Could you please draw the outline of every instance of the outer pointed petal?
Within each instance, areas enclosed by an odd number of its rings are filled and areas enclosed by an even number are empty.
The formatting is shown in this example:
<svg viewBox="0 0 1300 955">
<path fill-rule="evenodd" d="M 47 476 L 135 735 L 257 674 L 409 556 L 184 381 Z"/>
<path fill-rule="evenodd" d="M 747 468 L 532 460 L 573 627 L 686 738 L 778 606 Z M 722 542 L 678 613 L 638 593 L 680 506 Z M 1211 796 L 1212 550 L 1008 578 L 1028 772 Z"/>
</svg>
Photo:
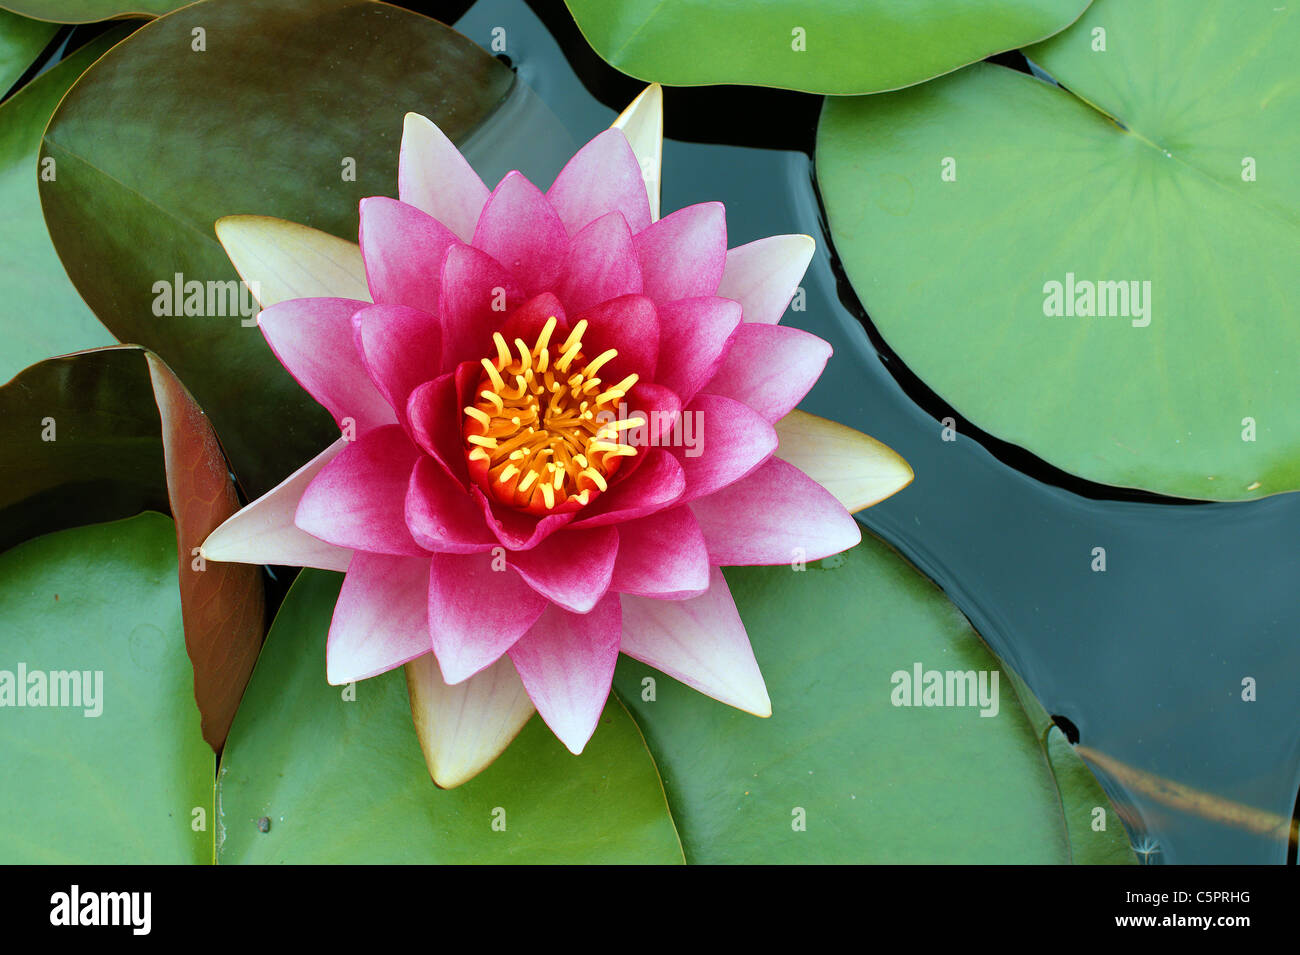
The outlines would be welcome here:
<svg viewBox="0 0 1300 955">
<path fill-rule="evenodd" d="M 795 410 L 774 424 L 779 441 L 776 456 L 794 465 L 832 493 L 851 514 L 881 501 L 910 484 L 915 475 L 906 461 L 890 448 L 870 436 L 833 421 Z"/>
<path fill-rule="evenodd" d="M 428 558 L 402 557 L 357 552 L 347 572 L 334 612 L 327 640 L 326 655 L 327 680 L 330 684 L 339 685 L 373 677 L 429 653 L 431 648 L 426 593 L 430 562 Z"/>
<path fill-rule="evenodd" d="M 622 597 L 623 625 L 621 652 L 654 667 L 714 699 L 761 717 L 771 716 L 771 703 L 748 638 L 721 570 L 715 566 L 711 571 L 708 591 L 689 600 L 669 601 L 626 595 Z"/>
<path fill-rule="evenodd" d="M 453 788 L 468 781 L 490 765 L 505 749 L 532 716 L 534 707 L 509 657 L 503 656 L 493 665 L 455 686 L 450 686 L 444 681 L 433 654 L 427 654 L 406 665 L 408 691 L 415 727 L 431 778 L 441 788 Z"/>
<path fill-rule="evenodd" d="M 434 553 L 427 582 L 427 602 L 433 648 L 445 680 L 451 685 L 458 684 L 496 662 L 535 622 L 547 606 L 547 601 L 531 589 L 510 566 L 498 567 L 491 554 L 461 555 Z"/>
<path fill-rule="evenodd" d="M 787 462 L 773 456 L 750 475 L 719 491 L 690 504 L 707 543 L 711 565 L 771 565 L 788 563 L 796 557 L 813 561 L 845 550 L 861 542 L 861 528 L 829 491 Z"/>
<path fill-rule="evenodd" d="M 688 206 L 678 210 L 644 230 L 634 238 L 643 277 L 644 292 L 657 303 L 673 302 L 681 299 L 714 296 L 724 272 L 727 252 L 725 210 L 723 204 L 715 201 Z"/>
<path fill-rule="evenodd" d="M 633 235 L 648 227 L 651 221 L 646 189 L 640 165 L 622 130 L 610 129 L 599 134 L 579 150 L 560 172 L 546 195 L 570 235 L 575 235 L 593 220 L 613 211 L 621 211 Z"/>
<path fill-rule="evenodd" d="M 453 143 L 432 121 L 416 113 L 406 113 L 399 159 L 398 184 L 400 200 L 417 208 L 438 220 L 466 243 L 471 241 L 476 223 L 489 194 L 488 189 Z"/>
<path fill-rule="evenodd" d="M 621 617 L 619 595 L 609 594 L 588 614 L 573 614 L 553 605 L 547 608 L 535 624 L 508 652 L 530 697 L 547 724 L 572 753 L 579 755 L 594 732 L 608 697 L 619 648 Z"/>
<path fill-rule="evenodd" d="M 216 234 L 240 276 L 263 308 L 289 299 L 319 297 L 344 298 L 370 301 L 364 266 L 358 245 L 313 228 L 285 220 L 265 216 L 237 215 L 220 218 L 215 225 Z"/>
<path fill-rule="evenodd" d="M 660 212 L 660 195 L 663 129 L 663 93 L 660 83 L 651 83 L 617 118 L 611 126 L 623 130 L 640 165 L 648 196 L 651 222 L 658 220 Z"/>
<path fill-rule="evenodd" d="M 437 316 L 440 304 L 439 294 L 443 264 L 449 249 L 460 244 L 455 235 L 441 223 L 413 206 L 385 197 L 371 197 L 360 200 L 360 242 L 371 296 L 376 303 L 409 306 Z"/>
<path fill-rule="evenodd" d="M 777 421 L 798 404 L 817 381 L 832 353 L 830 344 L 817 336 L 796 328 L 747 322 L 738 328 L 730 346 L 711 379 L 702 389 L 710 394 L 728 396 L 745 404 L 771 423 Z M 780 374 L 772 374 L 767 366 L 773 355 L 779 356 Z"/>
<path fill-rule="evenodd" d="M 395 422 L 396 416 L 386 400 L 373 384 L 356 343 L 352 317 L 357 311 L 367 307 L 367 303 L 351 299 L 309 298 L 284 301 L 264 309 L 259 315 L 258 324 L 276 357 L 310 395 L 328 410 L 342 430 L 351 418 L 359 432 Z"/>
<path fill-rule="evenodd" d="M 741 302 L 745 322 L 775 324 L 779 322 L 807 268 L 815 251 L 815 241 L 808 235 L 779 235 L 758 240 L 728 251 L 722 279 L 716 295 Z"/>
<path fill-rule="evenodd" d="M 246 506 L 213 531 L 199 548 L 204 560 L 309 567 L 346 572 L 354 551 L 327 543 L 299 529 L 293 519 L 303 492 L 318 473 L 350 443 L 341 438 L 266 494 Z"/>
<path fill-rule="evenodd" d="M 568 250 L 568 236 L 565 225 L 546 197 L 518 171 L 506 175 L 490 196 L 476 225 L 472 245 L 504 266 L 529 296 L 550 290 L 559 276 Z"/>
</svg>

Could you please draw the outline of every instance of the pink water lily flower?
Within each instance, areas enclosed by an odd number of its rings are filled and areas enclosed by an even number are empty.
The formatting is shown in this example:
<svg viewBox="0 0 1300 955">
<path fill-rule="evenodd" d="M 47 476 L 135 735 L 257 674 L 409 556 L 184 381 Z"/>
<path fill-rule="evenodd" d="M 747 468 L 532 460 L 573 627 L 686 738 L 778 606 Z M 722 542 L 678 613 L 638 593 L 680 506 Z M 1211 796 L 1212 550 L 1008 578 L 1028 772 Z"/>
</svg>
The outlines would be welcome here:
<svg viewBox="0 0 1300 955">
<path fill-rule="evenodd" d="M 206 559 L 318 567 L 346 572 L 325 647 L 327 678 L 333 685 L 362 680 L 405 664 L 415 724 L 435 782 L 458 785 L 491 763 L 536 710 L 573 754 L 583 751 L 606 703 L 618 654 L 623 652 L 721 701 L 763 717 L 772 713 L 766 688 L 720 566 L 795 563 L 838 553 L 861 540 L 850 512 L 891 494 L 912 479 L 905 461 L 864 434 L 793 410 L 822 372 L 832 348 L 814 335 L 778 324 L 813 253 L 811 237 L 778 235 L 728 250 L 724 208 L 712 201 L 657 218 L 663 94 L 651 85 L 614 124 L 575 154 L 545 193 L 514 171 L 490 192 L 450 141 L 427 118 L 407 114 L 400 156 L 398 198 L 362 200 L 358 247 L 291 222 L 246 216 L 222 219 L 217 232 L 244 280 L 261 292 L 260 327 L 279 360 L 334 417 L 344 435 L 319 456 L 217 529 L 201 548 Z"/>
</svg>

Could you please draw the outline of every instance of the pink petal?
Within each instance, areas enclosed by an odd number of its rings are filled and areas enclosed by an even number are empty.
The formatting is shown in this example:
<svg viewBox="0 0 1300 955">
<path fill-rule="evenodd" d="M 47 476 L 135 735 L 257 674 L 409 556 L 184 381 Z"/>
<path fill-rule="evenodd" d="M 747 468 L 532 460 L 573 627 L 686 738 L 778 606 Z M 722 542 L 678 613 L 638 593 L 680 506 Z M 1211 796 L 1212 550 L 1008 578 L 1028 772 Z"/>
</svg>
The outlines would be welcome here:
<svg viewBox="0 0 1300 955">
<path fill-rule="evenodd" d="M 545 292 L 530 299 L 518 308 L 511 312 L 500 330 L 507 343 L 513 344 L 516 338 L 522 339 L 530 349 L 551 316 L 557 318 L 557 324 L 551 336 L 551 342 L 562 342 L 569 331 L 565 308 L 553 292 Z M 479 357 L 490 357 L 486 354 Z"/>
<path fill-rule="evenodd" d="M 855 546 L 861 539 L 860 526 L 828 491 L 791 465 L 773 456 L 751 475 L 711 495 L 692 502 L 690 506 L 704 534 L 712 565 L 769 565 L 819 559 Z"/>
<path fill-rule="evenodd" d="M 209 535 L 199 550 L 206 560 L 307 567 L 339 571 L 347 571 L 354 551 L 327 543 L 303 531 L 294 524 L 294 515 L 305 489 L 321 470 L 350 444 L 341 437 L 323 452 L 291 475 L 275 488 L 234 514 Z"/>
<path fill-rule="evenodd" d="M 443 224 L 415 207 L 386 197 L 370 197 L 360 201 L 360 244 L 365 265 L 367 281 L 372 297 L 377 304 L 405 305 L 436 315 L 439 304 L 439 289 L 443 263 L 449 249 L 460 244 L 455 235 Z"/>
<path fill-rule="evenodd" d="M 625 408 L 619 409 L 625 417 L 639 416 L 646 424 L 643 428 L 623 433 L 625 441 L 635 447 L 653 447 L 669 444 L 669 435 L 678 424 L 682 407 L 680 399 L 672 390 L 654 382 L 640 381 L 635 385 L 625 401 Z"/>
<path fill-rule="evenodd" d="M 703 393 L 697 395 L 682 415 L 681 425 L 672 437 L 671 450 L 683 467 L 686 479 L 686 489 L 681 499 L 683 503 L 711 494 L 738 481 L 755 470 L 775 452 L 779 441 L 773 426 L 747 406 L 729 398 Z"/>
<path fill-rule="evenodd" d="M 323 469 L 305 490 L 295 515 L 295 522 L 302 530 L 338 546 L 384 554 L 415 556 L 426 556 L 426 552 L 413 540 L 405 522 L 405 500 L 412 470 L 420 454 L 399 425 L 387 425 L 362 434 Z"/>
<path fill-rule="evenodd" d="M 528 296 L 551 289 L 559 277 L 568 249 L 568 240 L 563 223 L 544 195 L 517 170 L 505 176 L 489 198 L 477 223 L 472 245 L 495 259 L 509 271 Z"/>
<path fill-rule="evenodd" d="M 334 611 L 326 646 L 327 679 L 330 684 L 339 685 L 373 677 L 430 652 L 431 644 L 429 633 L 426 596 L 429 567 L 428 558 L 394 556 L 357 552 L 345 577 Z"/>
<path fill-rule="evenodd" d="M 588 508 L 578 512 L 579 519 L 572 524 L 575 529 L 613 524 L 654 513 L 679 500 L 686 488 L 686 480 L 682 466 L 672 454 L 661 448 L 652 448 L 644 453 L 644 459 L 636 470 L 604 493 Z"/>
<path fill-rule="evenodd" d="M 634 238 L 642 273 L 645 293 L 658 304 L 689 298 L 714 295 L 722 278 L 727 253 L 725 209 L 721 202 L 706 202 L 685 207 L 651 225 Z"/>
<path fill-rule="evenodd" d="M 558 175 L 547 196 L 571 236 L 575 235 L 592 221 L 613 211 L 621 212 L 633 234 L 641 232 L 651 224 L 649 202 L 640 166 L 623 130 L 611 128 L 596 136 L 574 155 Z"/>
<path fill-rule="evenodd" d="M 745 321 L 767 324 L 778 324 L 804 274 L 815 250 L 815 242 L 807 235 L 782 235 L 764 238 L 728 251 L 723 277 L 715 294 L 741 302 Z"/>
<path fill-rule="evenodd" d="M 573 521 L 575 515 L 571 512 L 553 514 L 540 518 L 519 511 L 507 506 L 493 504 L 477 485 L 471 484 L 470 491 L 483 515 L 489 530 L 497 539 L 500 544 L 511 551 L 524 551 L 534 548 L 556 531 Z"/>
<path fill-rule="evenodd" d="M 406 113 L 399 159 L 398 184 L 400 201 L 412 205 L 438 220 L 465 242 L 471 241 L 477 220 L 489 194 L 486 187 L 455 146 L 433 122 L 415 113 Z"/>
<path fill-rule="evenodd" d="M 405 306 L 375 305 L 354 314 L 353 320 L 356 342 L 372 382 L 393 408 L 400 420 L 406 420 L 409 395 L 420 385 L 433 379 L 441 358 L 441 325 L 434 315 Z"/>
<path fill-rule="evenodd" d="M 595 730 L 609 693 L 618 653 L 621 618 L 618 595 L 610 594 L 586 615 L 572 614 L 556 606 L 548 607 L 530 630 L 510 649 L 509 654 L 530 697 L 543 719 L 572 753 L 579 755 Z"/>
<path fill-rule="evenodd" d="M 453 373 L 449 373 L 415 388 L 408 399 L 406 412 L 414 441 L 438 462 L 447 473 L 465 488 L 468 477 L 461 426 L 462 410 Z"/>
<path fill-rule="evenodd" d="M 660 358 L 656 376 L 657 381 L 677 393 L 683 402 L 689 402 L 714 374 L 722 360 L 733 334 L 742 322 L 742 307 L 734 300 L 712 297 L 680 300 L 658 307 L 658 318 L 661 331 L 659 345 Z"/>
<path fill-rule="evenodd" d="M 570 313 L 579 313 L 609 299 L 642 292 L 642 278 L 632 235 L 622 214 L 616 211 L 597 218 L 572 237 L 562 271 L 558 292 Z"/>
<path fill-rule="evenodd" d="M 618 524 L 619 548 L 610 584 L 611 591 L 664 599 L 677 600 L 701 594 L 709 586 L 709 565 L 707 548 L 701 531 L 689 508 L 678 506 L 638 519 Z"/>
<path fill-rule="evenodd" d="M 547 606 L 547 601 L 535 592 L 499 557 L 491 554 L 457 555 L 435 553 L 432 558 L 432 569 L 427 582 L 428 617 L 431 622 L 433 648 L 446 683 L 455 685 L 495 662 L 532 626 Z"/>
<path fill-rule="evenodd" d="M 492 343 L 492 333 L 500 328 L 509 309 L 524 301 L 524 296 L 508 271 L 488 254 L 468 246 L 457 246 L 450 250 L 442 267 L 439 314 L 443 325 L 442 335 L 443 349 L 441 369 L 449 371 L 462 362 L 476 362 L 495 353 Z"/>
<path fill-rule="evenodd" d="M 411 535 L 420 546 L 432 551 L 455 554 L 471 554 L 489 550 L 500 543 L 488 529 L 479 506 L 468 491 L 431 458 L 421 456 L 414 465 L 405 502 L 405 520 Z"/>
<path fill-rule="evenodd" d="M 259 312 L 258 323 L 277 358 L 312 397 L 329 411 L 341 429 L 346 429 L 347 419 L 354 421 L 358 432 L 397 421 L 393 411 L 370 380 L 354 340 L 352 317 L 357 311 L 369 307 L 369 303 L 347 299 L 311 298 L 284 301 Z"/>
<path fill-rule="evenodd" d="M 680 601 L 655 600 L 625 595 L 622 599 L 623 627 L 621 651 L 724 703 L 765 718 L 771 715 L 770 700 L 744 627 L 719 567 L 711 570 L 709 589 L 700 596 Z"/>
<path fill-rule="evenodd" d="M 649 298 L 639 295 L 628 295 L 606 301 L 578 315 L 575 322 L 586 319 L 589 327 L 583 339 L 583 351 L 588 359 L 593 359 L 609 348 L 615 348 L 618 355 L 603 366 L 599 373 L 601 379 L 612 385 L 633 372 L 639 376 L 640 381 L 653 382 L 657 371 L 660 333 L 658 318 L 655 307 Z"/>
<path fill-rule="evenodd" d="M 831 346 L 819 337 L 792 327 L 745 323 L 736 332 L 731 345 L 713 377 L 703 389 L 711 394 L 728 396 L 749 406 L 770 422 L 776 422 L 798 404 L 819 378 L 832 352 Z"/>
<path fill-rule="evenodd" d="M 510 563 L 524 580 L 538 593 L 564 609 L 580 614 L 589 613 L 608 590 L 619 545 L 619 532 L 611 526 L 585 530 L 567 529 L 546 539 L 530 550 L 521 551 L 510 556 Z"/>
</svg>

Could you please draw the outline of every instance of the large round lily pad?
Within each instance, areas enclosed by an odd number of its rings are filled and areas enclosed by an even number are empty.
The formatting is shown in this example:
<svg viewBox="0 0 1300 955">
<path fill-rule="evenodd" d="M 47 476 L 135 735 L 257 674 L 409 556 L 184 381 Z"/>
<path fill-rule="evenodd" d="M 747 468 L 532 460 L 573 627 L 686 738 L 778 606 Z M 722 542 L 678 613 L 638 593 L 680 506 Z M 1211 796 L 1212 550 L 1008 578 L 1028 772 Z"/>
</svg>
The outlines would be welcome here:
<svg viewBox="0 0 1300 955">
<path fill-rule="evenodd" d="M 1300 146 L 1300 85 L 1294 81 L 1294 53 L 1300 46 L 1300 13 L 1282 4 L 1226 4 L 1212 0 L 1098 1 L 1075 26 L 1027 54 L 1065 87 L 1000 67 L 982 64 L 914 89 L 871 97 L 827 100 L 818 132 L 817 173 L 835 248 L 859 297 L 889 345 L 920 378 L 975 425 L 1085 479 L 1194 499 L 1239 500 L 1300 488 L 1300 335 L 1290 286 L 1300 270 L 1300 180 L 1292 172 Z"/>
<path fill-rule="evenodd" d="M 763 721 L 717 703 L 639 663 L 622 658 L 614 685 L 632 709 L 658 762 L 689 863 L 1132 863 L 1124 827 L 1092 775 L 1071 750 L 1046 755 L 1052 724 L 1036 700 L 1001 664 L 945 596 L 884 544 L 869 536 L 853 550 L 797 570 L 793 567 L 729 568 L 726 575 L 768 686 L 774 715 Z M 1105 830 L 1091 828 L 1096 809 L 1104 813 Z"/>
<path fill-rule="evenodd" d="M 901 3 L 890 0 L 819 0 L 815 3 L 781 0 L 724 4 L 711 0 L 565 0 L 586 39 L 608 63 L 638 78 L 679 86 L 730 83 L 758 85 L 833 94 L 868 93 L 909 86 L 993 54 L 1041 40 L 1066 27 L 1084 10 L 1089 0 L 935 0 Z"/>
<path fill-rule="evenodd" d="M 29 541 L 0 555 L 0 763 L 5 769 L 0 794 L 0 862 L 48 864 L 199 863 L 212 861 L 215 826 L 213 815 L 213 754 L 202 738 L 182 629 L 173 525 L 162 515 L 146 513 L 127 520 L 67 530 Z M 25 706 L 16 706 L 15 690 L 23 691 Z"/>
</svg>

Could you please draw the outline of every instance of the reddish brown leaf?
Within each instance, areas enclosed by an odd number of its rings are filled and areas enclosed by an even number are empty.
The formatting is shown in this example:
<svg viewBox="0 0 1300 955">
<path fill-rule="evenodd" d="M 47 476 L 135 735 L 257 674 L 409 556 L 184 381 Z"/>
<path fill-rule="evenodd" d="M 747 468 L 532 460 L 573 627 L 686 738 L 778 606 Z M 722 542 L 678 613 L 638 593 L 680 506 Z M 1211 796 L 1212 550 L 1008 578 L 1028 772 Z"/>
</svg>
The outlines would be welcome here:
<svg viewBox="0 0 1300 955">
<path fill-rule="evenodd" d="M 167 485 L 177 533 L 179 576 L 186 647 L 194 668 L 194 687 L 205 739 L 216 750 L 223 745 L 264 638 L 264 590 L 258 567 L 244 564 L 205 563 L 197 551 L 210 532 L 240 507 L 219 442 L 204 412 L 162 360 L 145 351 L 161 421 Z"/>
</svg>

